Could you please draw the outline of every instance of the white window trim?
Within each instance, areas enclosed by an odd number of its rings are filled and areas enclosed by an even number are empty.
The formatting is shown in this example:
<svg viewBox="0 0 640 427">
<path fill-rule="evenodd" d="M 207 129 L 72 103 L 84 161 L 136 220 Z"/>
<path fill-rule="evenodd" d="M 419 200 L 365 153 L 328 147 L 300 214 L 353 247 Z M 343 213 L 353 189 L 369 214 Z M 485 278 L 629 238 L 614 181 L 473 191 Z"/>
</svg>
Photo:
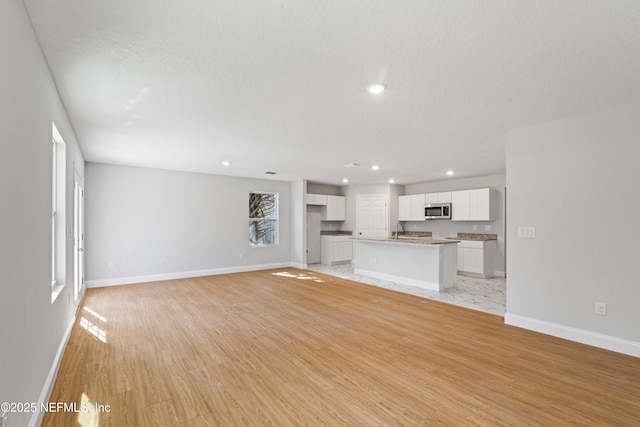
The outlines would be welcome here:
<svg viewBox="0 0 640 427">
<path fill-rule="evenodd" d="M 66 144 L 53 122 L 52 124 L 52 219 L 51 223 L 52 229 L 51 238 L 52 238 L 51 271 L 51 303 L 53 304 L 64 288 L 66 283 L 65 276 L 66 278 L 66 221 L 65 217 L 66 191 Z"/>
</svg>

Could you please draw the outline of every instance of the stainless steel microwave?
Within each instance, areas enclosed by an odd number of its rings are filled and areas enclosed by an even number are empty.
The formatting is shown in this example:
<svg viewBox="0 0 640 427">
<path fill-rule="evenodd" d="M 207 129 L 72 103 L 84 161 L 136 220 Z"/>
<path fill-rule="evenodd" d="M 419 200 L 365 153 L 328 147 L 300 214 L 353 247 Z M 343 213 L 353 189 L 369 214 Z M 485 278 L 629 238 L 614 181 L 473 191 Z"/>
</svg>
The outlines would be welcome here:
<svg viewBox="0 0 640 427">
<path fill-rule="evenodd" d="M 451 203 L 433 203 L 429 204 L 426 204 L 424 208 L 425 212 L 425 220 L 438 219 L 451 219 Z"/>
</svg>

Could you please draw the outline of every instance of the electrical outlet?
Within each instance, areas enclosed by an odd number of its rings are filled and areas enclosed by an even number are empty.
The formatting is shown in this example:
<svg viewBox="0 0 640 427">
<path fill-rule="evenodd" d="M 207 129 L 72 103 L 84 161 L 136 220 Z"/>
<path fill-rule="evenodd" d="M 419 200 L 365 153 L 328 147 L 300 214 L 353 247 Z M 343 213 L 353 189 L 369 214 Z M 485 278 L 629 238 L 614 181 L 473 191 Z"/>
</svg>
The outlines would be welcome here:
<svg viewBox="0 0 640 427">
<path fill-rule="evenodd" d="M 373 263 L 377 265 L 378 263 L 378 259 L 377 258 L 373 258 Z"/>
<path fill-rule="evenodd" d="M 535 238 L 536 234 L 535 229 L 535 227 L 518 227 L 517 230 L 517 236 L 521 238 Z"/>
<path fill-rule="evenodd" d="M 491 225 L 485 225 L 484 230 L 487 231 L 491 231 Z"/>
<path fill-rule="evenodd" d="M 596 302 L 595 305 L 595 314 L 602 316 L 606 316 L 607 314 L 607 304 L 603 302 Z"/>
<path fill-rule="evenodd" d="M 239 259 L 242 260 L 244 256 L 243 253 L 240 253 L 239 255 Z"/>
<path fill-rule="evenodd" d="M 478 227 L 477 225 L 473 225 L 473 230 L 476 231 L 477 231 Z"/>
<path fill-rule="evenodd" d="M 115 269 L 115 263 L 113 262 L 109 262 L 108 265 L 108 269 L 111 270 Z"/>
</svg>

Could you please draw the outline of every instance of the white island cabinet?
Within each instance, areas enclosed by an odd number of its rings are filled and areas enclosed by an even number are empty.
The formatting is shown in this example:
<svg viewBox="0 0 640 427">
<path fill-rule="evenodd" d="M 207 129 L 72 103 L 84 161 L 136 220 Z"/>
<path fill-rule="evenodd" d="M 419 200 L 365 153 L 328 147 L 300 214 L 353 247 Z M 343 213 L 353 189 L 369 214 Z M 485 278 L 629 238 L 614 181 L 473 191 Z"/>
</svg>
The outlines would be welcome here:
<svg viewBox="0 0 640 427">
<path fill-rule="evenodd" d="M 411 240 L 384 238 L 372 239 L 354 239 L 355 253 L 355 274 L 391 281 L 398 283 L 435 291 L 441 291 L 454 285 L 456 277 L 456 241 L 447 241 L 431 239 L 419 239 Z"/>
</svg>

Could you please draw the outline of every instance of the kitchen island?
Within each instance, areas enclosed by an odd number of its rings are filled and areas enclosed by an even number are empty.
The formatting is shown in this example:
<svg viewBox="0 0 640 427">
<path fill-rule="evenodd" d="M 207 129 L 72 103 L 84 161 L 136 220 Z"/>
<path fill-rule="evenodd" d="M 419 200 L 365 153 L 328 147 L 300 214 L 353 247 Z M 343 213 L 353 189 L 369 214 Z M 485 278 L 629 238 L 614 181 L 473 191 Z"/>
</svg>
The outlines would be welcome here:
<svg viewBox="0 0 640 427">
<path fill-rule="evenodd" d="M 457 249 L 457 240 L 444 240 L 429 238 L 354 238 L 355 262 L 354 273 L 361 275 L 435 291 L 441 291 L 454 285 L 456 277 Z"/>
</svg>

